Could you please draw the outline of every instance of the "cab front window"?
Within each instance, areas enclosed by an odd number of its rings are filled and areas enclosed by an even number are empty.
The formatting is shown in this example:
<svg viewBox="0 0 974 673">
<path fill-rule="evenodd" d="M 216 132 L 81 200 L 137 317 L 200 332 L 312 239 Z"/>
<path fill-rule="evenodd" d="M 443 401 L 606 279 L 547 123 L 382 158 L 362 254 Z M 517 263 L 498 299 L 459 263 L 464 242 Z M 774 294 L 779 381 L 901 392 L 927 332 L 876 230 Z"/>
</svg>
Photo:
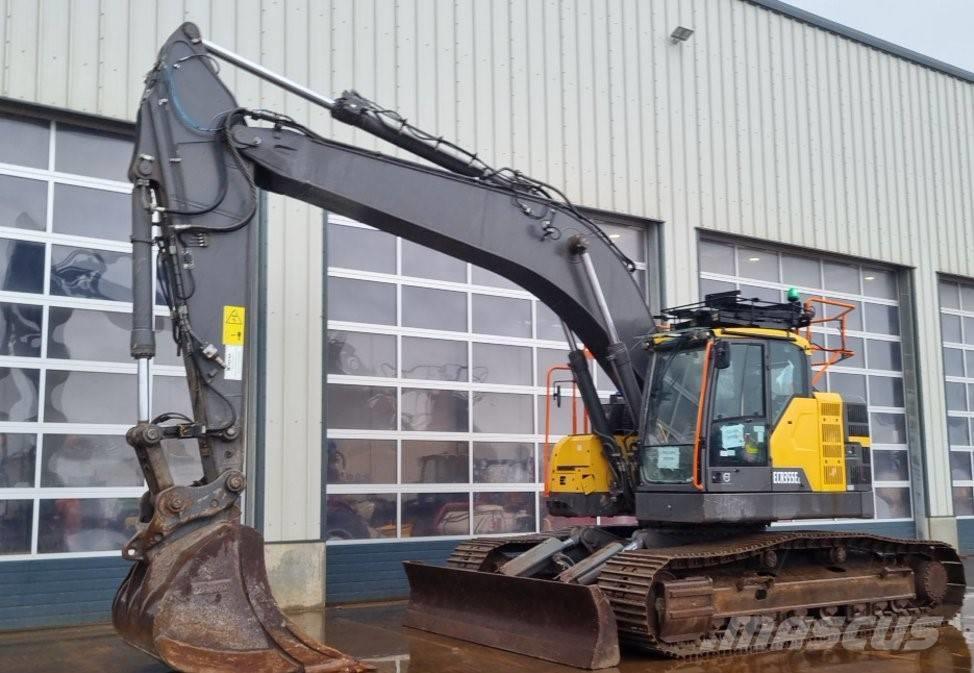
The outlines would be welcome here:
<svg viewBox="0 0 974 673">
<path fill-rule="evenodd" d="M 641 454 L 641 476 L 643 482 L 684 483 L 691 481 L 694 447 L 705 356 L 705 350 L 699 347 L 684 349 L 679 342 L 668 349 L 660 349 L 653 355 L 656 359 Z"/>
</svg>

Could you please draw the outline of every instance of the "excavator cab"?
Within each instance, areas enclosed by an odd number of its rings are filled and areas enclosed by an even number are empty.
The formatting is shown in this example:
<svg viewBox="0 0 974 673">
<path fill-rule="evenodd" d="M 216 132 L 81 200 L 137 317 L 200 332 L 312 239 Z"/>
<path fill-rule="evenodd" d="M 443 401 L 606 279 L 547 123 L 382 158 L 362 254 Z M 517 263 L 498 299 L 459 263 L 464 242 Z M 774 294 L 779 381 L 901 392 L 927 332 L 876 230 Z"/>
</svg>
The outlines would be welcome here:
<svg viewBox="0 0 974 673">
<path fill-rule="evenodd" d="M 811 337 L 810 325 L 837 319 L 816 319 L 812 301 L 779 303 L 741 300 L 736 291 L 709 296 L 700 303 L 663 312 L 673 320 L 668 328 L 649 337 L 644 345 L 650 352 L 639 432 L 617 427 L 612 432 L 625 451 L 633 453 L 635 496 L 632 514 L 644 525 L 707 525 L 764 526 L 773 521 L 835 517 L 866 518 L 873 516 L 868 421 L 864 400 L 850 400 L 814 388 L 812 362 L 821 349 Z M 570 435 L 553 448 L 548 475 L 548 512 L 560 516 L 609 516 L 617 514 L 610 496 L 611 469 L 599 456 L 601 448 L 591 435 Z M 821 366 L 839 361 L 849 352 L 838 349 Z"/>
<path fill-rule="evenodd" d="M 412 591 L 407 625 L 584 668 L 600 668 L 617 664 L 621 645 L 679 658 L 756 649 L 750 639 L 734 639 L 733 628 L 774 630 L 788 616 L 840 625 L 864 615 L 955 614 L 964 591 L 963 570 L 955 551 L 943 543 L 893 539 L 854 532 L 768 530 L 770 522 L 808 519 L 871 518 L 873 513 L 869 426 L 866 402 L 817 389 L 824 370 L 853 354 L 845 347 L 845 317 L 852 306 L 823 298 L 802 299 L 794 290 L 783 303 L 744 299 L 735 290 L 662 312 L 660 328 L 642 341 L 648 356 L 638 414 L 617 395 L 597 407 L 587 402 L 592 427 L 559 439 L 546 462 L 545 500 L 550 516 L 588 518 L 593 524 L 517 538 L 481 538 L 459 544 L 444 568 L 406 563 Z M 824 349 L 814 325 L 838 333 L 839 348 Z M 583 389 L 587 367 L 568 365 Z M 573 605 L 575 619 L 564 618 L 567 604 Z"/>
</svg>

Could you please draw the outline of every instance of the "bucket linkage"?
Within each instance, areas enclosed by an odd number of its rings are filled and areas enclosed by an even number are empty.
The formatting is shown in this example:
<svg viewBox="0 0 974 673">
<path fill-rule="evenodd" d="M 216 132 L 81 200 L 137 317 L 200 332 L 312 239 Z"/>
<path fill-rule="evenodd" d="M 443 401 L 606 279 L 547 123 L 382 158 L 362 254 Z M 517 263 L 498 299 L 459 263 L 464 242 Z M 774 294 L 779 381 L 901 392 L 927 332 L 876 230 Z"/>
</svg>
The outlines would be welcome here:
<svg viewBox="0 0 974 673">
<path fill-rule="evenodd" d="M 112 613 L 115 630 L 128 643 L 184 673 L 365 673 L 373 668 L 319 642 L 301 630 L 281 612 L 271 592 L 264 559 L 264 542 L 256 529 L 240 524 L 239 495 L 245 486 L 244 474 L 231 468 L 212 481 L 188 486 L 168 485 L 156 491 L 157 479 L 149 479 L 150 490 L 143 496 L 138 531 L 123 548 L 122 556 L 135 563 L 115 595 Z M 163 459 L 157 451 L 159 437 L 150 424 L 141 424 L 129 432 L 129 439 L 142 458 Z M 143 470 L 150 462 L 142 459 Z"/>
</svg>

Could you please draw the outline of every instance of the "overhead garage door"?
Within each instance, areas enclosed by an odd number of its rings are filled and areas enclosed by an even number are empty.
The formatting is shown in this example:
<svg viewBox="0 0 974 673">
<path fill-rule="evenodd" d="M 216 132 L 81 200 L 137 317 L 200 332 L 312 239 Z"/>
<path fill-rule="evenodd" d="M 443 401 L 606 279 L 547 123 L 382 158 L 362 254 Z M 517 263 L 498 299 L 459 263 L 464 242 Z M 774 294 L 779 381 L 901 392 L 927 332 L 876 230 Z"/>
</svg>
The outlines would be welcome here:
<svg viewBox="0 0 974 673">
<path fill-rule="evenodd" d="M 145 484 L 134 453 L 123 438 L 134 417 L 135 365 L 128 356 L 131 301 L 130 184 L 124 176 L 133 147 L 129 136 L 35 116 L 26 108 L 23 115 L 0 114 L 0 264 L 0 630 L 107 620 L 114 589 L 129 567 L 117 551 L 132 534 Z M 189 399 L 182 365 L 169 333 L 168 310 L 158 305 L 155 311 L 159 348 L 152 374 L 156 410 L 188 411 Z M 199 459 L 191 443 L 165 442 L 177 481 L 188 482 L 199 477 Z"/>
<path fill-rule="evenodd" d="M 947 427 L 953 490 L 954 513 L 959 519 L 974 518 L 974 477 L 972 473 L 972 455 L 974 444 L 971 425 L 974 421 L 974 283 L 942 279 L 940 285 L 941 330 L 943 345 L 943 361 L 947 410 Z M 960 524 L 959 529 L 963 532 L 971 527 Z M 970 543 L 961 545 L 969 548 Z"/>
<path fill-rule="evenodd" d="M 534 531 L 554 526 L 539 500 L 545 431 L 546 374 L 550 366 L 567 361 L 567 350 L 559 318 L 535 297 L 494 273 L 333 214 L 328 218 L 328 376 L 327 395 L 328 469 L 326 538 L 336 546 L 355 541 L 413 540 Z M 647 260 L 652 253 L 652 222 L 598 218 L 610 237 L 637 264 L 637 280 L 646 288 Z M 570 404 L 553 412 L 552 436 L 570 432 Z M 614 390 L 610 380 L 599 370 L 595 382 L 606 397 Z"/>
<path fill-rule="evenodd" d="M 566 362 L 567 350 L 559 319 L 533 296 L 494 273 L 335 215 L 328 218 L 328 332 L 326 537 L 328 541 L 328 601 L 386 599 L 407 593 L 401 566 L 403 558 L 442 561 L 461 537 L 542 530 L 563 525 L 543 511 L 540 476 L 544 465 L 546 376 L 549 366 Z M 659 269 L 647 262 L 655 253 L 655 223 L 598 217 L 611 239 L 637 263 L 636 277 L 643 287 L 659 288 L 654 278 L 647 284 L 647 274 Z M 552 438 L 571 430 L 570 405 L 564 404 L 552 414 Z M 595 380 L 604 397 L 612 392 L 612 382 L 599 370 Z"/>
<path fill-rule="evenodd" d="M 909 420 L 905 404 L 897 272 L 891 268 L 817 255 L 803 254 L 745 243 L 705 239 L 700 242 L 700 295 L 738 288 L 743 296 L 781 302 L 788 288 L 797 287 L 804 296 L 825 296 L 853 303 L 857 308 L 848 318 L 847 328 L 854 357 L 830 368 L 819 387 L 868 401 L 873 444 L 875 513 L 879 519 L 908 521 L 912 518 L 908 436 Z M 830 347 L 838 347 L 838 329 L 820 329 L 817 339 Z"/>
</svg>

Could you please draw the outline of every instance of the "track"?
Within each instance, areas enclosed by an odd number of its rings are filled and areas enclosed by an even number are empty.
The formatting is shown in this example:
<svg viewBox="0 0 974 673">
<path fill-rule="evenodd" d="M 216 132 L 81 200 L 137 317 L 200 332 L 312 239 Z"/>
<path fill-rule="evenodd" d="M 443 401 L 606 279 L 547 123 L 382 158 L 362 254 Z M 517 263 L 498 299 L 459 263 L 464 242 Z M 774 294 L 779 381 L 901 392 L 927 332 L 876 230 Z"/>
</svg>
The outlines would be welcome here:
<svg viewBox="0 0 974 673">
<path fill-rule="evenodd" d="M 769 637 L 734 638 L 728 630 L 735 626 L 726 614 L 753 615 L 762 633 L 773 633 L 783 620 L 799 618 L 809 627 L 818 620 L 839 628 L 859 617 L 929 615 L 950 619 L 959 610 L 965 591 L 964 569 L 954 549 L 944 543 L 891 538 L 865 534 L 816 531 L 748 533 L 706 543 L 682 544 L 622 553 L 606 563 L 597 585 L 609 600 L 616 618 L 620 645 L 679 658 L 768 649 L 773 644 Z M 459 545 L 447 562 L 453 567 L 492 572 L 497 564 L 551 536 L 566 537 L 566 531 L 538 535 L 470 540 Z M 788 595 L 789 587 L 806 601 L 801 605 L 776 606 L 766 596 Z M 844 580 L 852 590 L 846 603 L 835 595 Z M 868 620 L 858 633 L 861 638 L 871 633 Z"/>
<path fill-rule="evenodd" d="M 543 534 L 504 537 L 476 538 L 460 543 L 453 551 L 447 561 L 447 565 L 457 568 L 480 571 L 492 572 L 496 569 L 493 564 L 493 559 L 498 557 L 494 553 L 502 553 L 506 556 L 524 551 L 552 537 L 567 538 L 568 532 L 557 531 Z"/>
</svg>

